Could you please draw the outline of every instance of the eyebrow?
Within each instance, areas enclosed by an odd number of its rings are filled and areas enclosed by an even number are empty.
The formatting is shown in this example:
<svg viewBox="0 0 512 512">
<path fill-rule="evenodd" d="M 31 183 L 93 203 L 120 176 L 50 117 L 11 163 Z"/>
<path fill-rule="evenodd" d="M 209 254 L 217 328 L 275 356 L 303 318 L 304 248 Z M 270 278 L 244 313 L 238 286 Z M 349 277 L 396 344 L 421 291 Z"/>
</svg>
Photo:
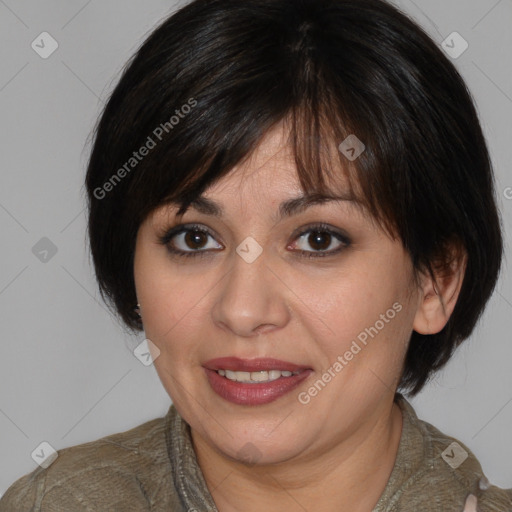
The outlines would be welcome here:
<svg viewBox="0 0 512 512">
<path fill-rule="evenodd" d="M 362 206 L 361 201 L 352 194 L 330 195 L 316 193 L 301 195 L 284 201 L 280 204 L 278 214 L 278 220 L 295 215 L 304 211 L 311 206 L 331 202 L 350 202 Z M 213 200 L 203 196 L 199 196 L 191 201 L 187 208 L 181 208 L 182 212 L 176 216 L 182 217 L 188 209 L 190 207 L 203 214 L 221 218 L 224 214 L 224 210 L 222 206 Z M 178 201 L 171 201 L 170 204 L 179 205 Z"/>
</svg>

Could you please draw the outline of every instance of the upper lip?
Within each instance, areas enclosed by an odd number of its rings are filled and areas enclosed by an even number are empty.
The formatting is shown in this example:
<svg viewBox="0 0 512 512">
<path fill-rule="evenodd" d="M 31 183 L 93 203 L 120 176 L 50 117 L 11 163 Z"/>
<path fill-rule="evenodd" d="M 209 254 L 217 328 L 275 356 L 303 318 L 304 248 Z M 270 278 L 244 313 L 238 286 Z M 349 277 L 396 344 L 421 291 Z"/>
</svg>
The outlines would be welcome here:
<svg viewBox="0 0 512 512">
<path fill-rule="evenodd" d="M 297 364 L 272 358 L 266 358 L 244 359 L 236 357 L 222 357 L 206 361 L 203 365 L 206 368 L 214 371 L 221 369 L 235 371 L 244 371 L 249 372 L 277 370 L 288 371 L 292 372 L 310 369 L 309 366 Z"/>
</svg>

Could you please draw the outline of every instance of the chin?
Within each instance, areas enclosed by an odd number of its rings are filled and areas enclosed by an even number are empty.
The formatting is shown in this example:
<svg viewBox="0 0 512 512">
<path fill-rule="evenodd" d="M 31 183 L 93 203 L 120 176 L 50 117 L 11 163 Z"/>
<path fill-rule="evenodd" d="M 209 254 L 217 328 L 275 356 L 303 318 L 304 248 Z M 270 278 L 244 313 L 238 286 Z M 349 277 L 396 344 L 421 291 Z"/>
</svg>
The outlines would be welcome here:
<svg viewBox="0 0 512 512">
<path fill-rule="evenodd" d="M 227 426 L 225 427 L 232 435 L 222 432 L 223 439 L 214 438 L 210 438 L 210 442 L 222 453 L 227 457 L 235 460 L 239 462 L 244 462 L 249 465 L 257 465 L 278 464 L 286 461 L 292 459 L 303 452 L 312 443 L 298 438 L 298 432 L 286 430 L 279 432 L 273 427 L 266 430 L 259 430 L 251 432 L 250 427 L 239 429 L 232 429 Z"/>
</svg>

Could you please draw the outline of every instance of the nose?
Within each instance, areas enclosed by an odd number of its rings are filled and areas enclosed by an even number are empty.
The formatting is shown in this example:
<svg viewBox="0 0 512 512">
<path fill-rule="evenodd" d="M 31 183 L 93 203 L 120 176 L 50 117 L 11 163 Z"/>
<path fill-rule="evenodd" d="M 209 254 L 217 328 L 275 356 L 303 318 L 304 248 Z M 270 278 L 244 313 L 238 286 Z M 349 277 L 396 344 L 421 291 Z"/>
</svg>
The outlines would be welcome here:
<svg viewBox="0 0 512 512">
<path fill-rule="evenodd" d="M 266 262 L 265 251 L 255 261 L 248 263 L 235 252 L 232 267 L 219 284 L 218 293 L 212 312 L 214 322 L 222 328 L 229 330 L 237 336 L 250 337 L 282 328 L 286 325 L 290 317 L 289 311 L 286 301 L 286 284 L 279 279 L 277 269 L 273 269 Z"/>
</svg>

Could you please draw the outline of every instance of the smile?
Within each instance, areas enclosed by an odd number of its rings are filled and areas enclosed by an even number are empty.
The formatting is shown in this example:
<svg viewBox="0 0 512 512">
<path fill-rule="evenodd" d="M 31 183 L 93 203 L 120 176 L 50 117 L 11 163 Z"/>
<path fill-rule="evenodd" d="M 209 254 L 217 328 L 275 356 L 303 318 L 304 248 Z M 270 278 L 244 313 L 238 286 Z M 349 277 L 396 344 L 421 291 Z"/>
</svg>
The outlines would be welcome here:
<svg viewBox="0 0 512 512">
<path fill-rule="evenodd" d="M 285 370 L 281 370 L 259 371 L 255 372 L 237 371 L 220 369 L 216 372 L 221 376 L 233 381 L 247 383 L 253 383 L 270 382 L 283 377 L 287 378 L 293 375 L 297 375 L 301 372 L 297 371 L 293 372 Z"/>
</svg>

